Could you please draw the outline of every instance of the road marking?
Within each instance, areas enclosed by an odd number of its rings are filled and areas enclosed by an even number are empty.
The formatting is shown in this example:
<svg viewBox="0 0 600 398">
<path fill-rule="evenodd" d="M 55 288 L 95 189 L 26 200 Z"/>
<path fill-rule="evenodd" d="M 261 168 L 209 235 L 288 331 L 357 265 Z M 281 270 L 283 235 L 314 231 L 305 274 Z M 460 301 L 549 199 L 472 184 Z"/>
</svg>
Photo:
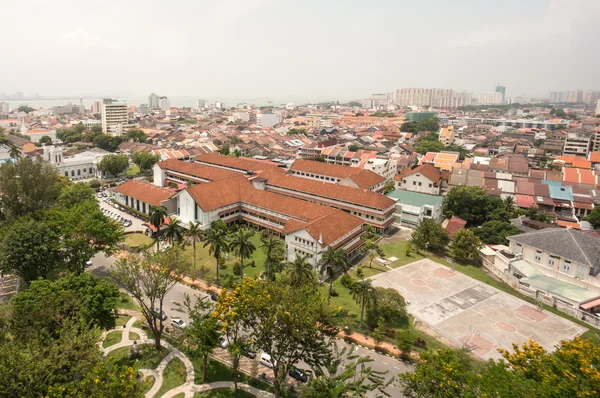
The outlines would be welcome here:
<svg viewBox="0 0 600 398">
<path fill-rule="evenodd" d="M 388 365 L 388 363 L 382 361 L 382 364 L 386 365 L 387 367 Z"/>
<path fill-rule="evenodd" d="M 395 366 L 393 366 L 395 369 L 399 370 L 401 369 Z"/>
</svg>

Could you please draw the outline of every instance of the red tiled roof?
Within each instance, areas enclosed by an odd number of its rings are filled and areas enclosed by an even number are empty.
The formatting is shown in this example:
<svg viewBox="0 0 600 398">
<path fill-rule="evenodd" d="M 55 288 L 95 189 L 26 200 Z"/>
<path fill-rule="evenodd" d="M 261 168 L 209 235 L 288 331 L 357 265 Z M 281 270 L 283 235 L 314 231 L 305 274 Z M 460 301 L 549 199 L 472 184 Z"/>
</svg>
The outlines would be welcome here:
<svg viewBox="0 0 600 398">
<path fill-rule="evenodd" d="M 438 186 L 441 180 L 442 175 L 440 171 L 436 167 L 430 163 L 426 163 L 419 166 L 411 170 L 406 170 L 408 171 L 402 173 L 403 177 L 419 173 L 424 175 L 425 177 L 434 182 L 434 186 Z"/>
<path fill-rule="evenodd" d="M 232 168 L 243 171 L 253 171 L 278 169 L 278 164 L 274 162 L 266 160 L 262 160 L 247 158 L 238 158 L 211 153 L 212 154 L 201 154 L 193 158 L 194 162 L 209 164 L 211 165 Z"/>
<path fill-rule="evenodd" d="M 343 179 L 345 178 L 349 178 L 360 188 L 369 189 L 385 181 L 385 178 L 377 174 L 370 170 L 366 170 L 354 167 L 337 165 L 308 160 L 298 159 L 291 165 L 291 170 L 298 172 L 304 172 Z"/>
<path fill-rule="evenodd" d="M 563 155 L 565 156 L 557 156 L 554 162 L 568 164 L 572 165 L 572 167 L 579 168 L 590 169 L 591 167 L 591 162 L 582 157 L 574 156 Z"/>
<path fill-rule="evenodd" d="M 449 236 L 452 240 L 453 235 L 460 229 L 464 228 L 467 222 L 464 220 L 455 216 L 452 216 L 448 223 L 448 224 L 445 229 L 448 233 Z"/>
<path fill-rule="evenodd" d="M 169 199 L 174 193 L 172 190 L 136 180 L 128 180 L 128 181 L 114 188 L 113 191 L 121 193 L 133 198 L 154 206 L 160 206 L 162 202 Z"/>
<path fill-rule="evenodd" d="M 211 181 L 214 181 L 241 175 L 239 173 L 232 171 L 195 163 L 180 161 L 182 160 L 169 159 L 156 164 L 162 169 L 171 170 L 203 179 Z"/>
</svg>

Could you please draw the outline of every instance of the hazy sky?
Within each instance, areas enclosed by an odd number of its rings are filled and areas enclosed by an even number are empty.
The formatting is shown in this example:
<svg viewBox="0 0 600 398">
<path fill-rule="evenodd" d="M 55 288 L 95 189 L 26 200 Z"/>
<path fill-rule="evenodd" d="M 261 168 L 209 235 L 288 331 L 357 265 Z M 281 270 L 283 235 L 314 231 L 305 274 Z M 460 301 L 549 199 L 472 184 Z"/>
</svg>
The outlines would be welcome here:
<svg viewBox="0 0 600 398">
<path fill-rule="evenodd" d="M 170 0 L 20 0 L 3 2 L 0 29 L 2 60 L 0 64 L 0 93 L 20 91 L 45 95 L 112 95 L 145 96 L 151 92 L 169 96 L 193 95 L 197 97 L 347 99 L 366 97 L 373 93 L 390 91 L 403 87 L 437 87 L 474 91 L 492 91 L 496 80 L 507 86 L 507 95 L 546 95 L 550 90 L 600 89 L 600 0 L 410 0 Z"/>
</svg>

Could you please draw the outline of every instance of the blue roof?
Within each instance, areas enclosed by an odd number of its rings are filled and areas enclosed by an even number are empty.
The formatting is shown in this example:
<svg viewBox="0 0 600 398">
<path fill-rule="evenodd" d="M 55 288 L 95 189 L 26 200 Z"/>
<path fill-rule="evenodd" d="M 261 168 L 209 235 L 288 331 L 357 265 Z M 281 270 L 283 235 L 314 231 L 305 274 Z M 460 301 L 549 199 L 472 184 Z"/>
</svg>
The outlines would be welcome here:
<svg viewBox="0 0 600 398">
<path fill-rule="evenodd" d="M 560 181 L 552 180 L 548 180 L 542 179 L 542 183 L 547 185 L 550 186 L 562 185 L 562 182 Z"/>
<path fill-rule="evenodd" d="M 440 196 L 438 196 L 415 192 L 400 189 L 396 189 L 387 195 L 385 195 L 393 199 L 397 199 L 399 201 L 397 203 L 420 207 L 424 205 L 436 206 L 444 199 Z"/>
<path fill-rule="evenodd" d="M 548 185 L 550 196 L 553 199 L 568 201 L 573 201 L 573 197 L 571 188 L 570 186 L 554 185 Z"/>
</svg>

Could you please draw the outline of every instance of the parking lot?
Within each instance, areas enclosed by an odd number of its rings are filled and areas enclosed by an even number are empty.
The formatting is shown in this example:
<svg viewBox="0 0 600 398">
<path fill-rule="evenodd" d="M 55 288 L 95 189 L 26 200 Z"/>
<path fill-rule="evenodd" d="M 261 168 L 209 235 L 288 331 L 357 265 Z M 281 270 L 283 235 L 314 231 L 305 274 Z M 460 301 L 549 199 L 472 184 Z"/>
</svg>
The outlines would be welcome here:
<svg viewBox="0 0 600 398">
<path fill-rule="evenodd" d="M 108 191 L 101 192 L 107 195 L 106 197 L 97 197 L 101 209 L 109 213 L 104 213 L 110 217 L 118 217 L 117 222 L 123 219 L 132 221 L 130 226 L 124 226 L 124 230 L 129 232 L 138 231 L 144 232 L 146 230 L 146 226 L 142 225 L 146 222 L 140 219 L 135 215 L 128 214 L 127 212 L 116 207 L 112 203 L 108 202 L 109 195 Z"/>
</svg>

